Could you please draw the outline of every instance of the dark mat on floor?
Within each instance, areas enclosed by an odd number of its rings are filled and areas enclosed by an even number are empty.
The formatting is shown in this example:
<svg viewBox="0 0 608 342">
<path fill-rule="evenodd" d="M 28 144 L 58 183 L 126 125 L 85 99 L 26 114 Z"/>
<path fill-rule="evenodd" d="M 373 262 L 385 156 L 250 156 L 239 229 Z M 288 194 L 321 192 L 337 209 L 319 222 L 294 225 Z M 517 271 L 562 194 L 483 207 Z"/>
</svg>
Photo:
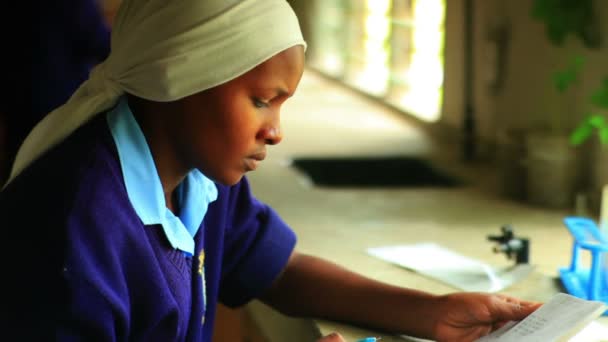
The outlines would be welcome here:
<svg viewBox="0 0 608 342">
<path fill-rule="evenodd" d="M 295 158 L 292 165 L 309 176 L 315 185 L 333 187 L 453 187 L 461 185 L 460 181 L 438 170 L 426 160 L 414 157 L 396 156 L 398 157 L 370 157 L 304 158 Z"/>
</svg>

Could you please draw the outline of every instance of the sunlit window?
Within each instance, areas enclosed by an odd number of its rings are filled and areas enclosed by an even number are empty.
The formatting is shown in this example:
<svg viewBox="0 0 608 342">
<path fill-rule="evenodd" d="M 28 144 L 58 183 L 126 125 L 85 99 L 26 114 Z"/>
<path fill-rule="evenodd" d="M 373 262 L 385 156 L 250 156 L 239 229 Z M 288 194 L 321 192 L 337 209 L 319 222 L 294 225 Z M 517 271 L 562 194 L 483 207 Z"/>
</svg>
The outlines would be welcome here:
<svg viewBox="0 0 608 342">
<path fill-rule="evenodd" d="M 346 48 L 344 41 L 344 28 L 346 11 L 344 7 L 345 3 L 343 0 L 325 0 L 314 3 L 316 23 L 315 24 L 315 36 L 313 36 L 315 56 L 315 64 L 322 70 L 332 76 L 339 77 L 343 74 L 346 60 L 344 55 Z"/>
<path fill-rule="evenodd" d="M 362 30 L 360 30 L 360 35 L 352 38 L 361 40 L 360 49 L 349 51 L 353 59 L 358 59 L 358 67 L 351 68 L 350 72 L 350 76 L 347 80 L 355 86 L 374 95 L 384 95 L 388 88 L 388 82 L 390 75 L 389 54 L 390 50 L 386 43 L 389 37 L 390 31 L 390 0 L 375 0 L 373 1 L 365 1 L 360 15 L 362 23 Z"/>
<path fill-rule="evenodd" d="M 383 100 L 425 121 L 435 121 L 440 117 L 443 95 L 443 60 L 445 5 L 445 0 L 316 0 L 315 7 L 317 22 L 314 23 L 315 33 L 312 43 L 317 45 L 317 51 L 311 64 L 322 71 L 339 78 L 346 83 Z"/>
</svg>

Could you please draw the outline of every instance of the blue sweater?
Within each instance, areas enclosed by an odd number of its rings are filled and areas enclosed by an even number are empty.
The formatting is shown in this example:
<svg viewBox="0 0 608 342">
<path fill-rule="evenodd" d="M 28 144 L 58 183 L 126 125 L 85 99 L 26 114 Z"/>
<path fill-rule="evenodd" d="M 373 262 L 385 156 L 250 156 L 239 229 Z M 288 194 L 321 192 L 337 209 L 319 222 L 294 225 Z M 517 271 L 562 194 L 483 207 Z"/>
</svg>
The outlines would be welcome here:
<svg viewBox="0 0 608 342">
<path fill-rule="evenodd" d="M 2 292 L 0 335 L 23 341 L 211 341 L 217 299 L 230 306 L 239 306 L 261 294 L 281 272 L 295 245 L 295 235 L 273 210 L 253 197 L 246 179 L 234 186 L 218 185 L 218 199 L 210 205 L 204 220 L 195 237 L 195 253 L 192 258 L 170 246 L 160 226 L 143 226 L 128 199 L 114 143 L 103 115 L 99 115 L 33 164 L 0 193 L 0 215 L 4 245 L 1 263 L 6 290 Z M 205 270 L 206 304 L 203 299 L 202 277 L 199 272 Z"/>
</svg>

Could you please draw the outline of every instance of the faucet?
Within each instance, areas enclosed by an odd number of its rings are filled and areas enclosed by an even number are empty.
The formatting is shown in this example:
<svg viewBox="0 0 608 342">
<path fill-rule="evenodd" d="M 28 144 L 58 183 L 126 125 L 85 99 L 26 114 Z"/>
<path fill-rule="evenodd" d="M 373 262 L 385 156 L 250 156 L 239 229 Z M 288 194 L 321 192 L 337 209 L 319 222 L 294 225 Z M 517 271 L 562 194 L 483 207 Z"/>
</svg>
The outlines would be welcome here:
<svg viewBox="0 0 608 342">
<path fill-rule="evenodd" d="M 525 238 L 516 237 L 513 228 L 509 225 L 503 225 L 501 228 L 501 235 L 488 235 L 488 240 L 497 242 L 498 244 L 492 248 L 495 253 L 505 253 L 508 259 L 515 259 L 516 264 L 529 263 L 529 239 Z"/>
</svg>

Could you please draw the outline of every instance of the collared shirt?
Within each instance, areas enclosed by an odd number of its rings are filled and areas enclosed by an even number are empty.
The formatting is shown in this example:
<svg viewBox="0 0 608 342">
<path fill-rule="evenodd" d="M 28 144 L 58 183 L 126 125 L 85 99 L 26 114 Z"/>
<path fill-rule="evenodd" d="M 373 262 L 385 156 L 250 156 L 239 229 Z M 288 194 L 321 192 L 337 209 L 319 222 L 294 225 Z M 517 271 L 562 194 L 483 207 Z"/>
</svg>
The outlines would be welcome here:
<svg viewBox="0 0 608 342">
<path fill-rule="evenodd" d="M 127 103 L 126 98 L 122 97 L 117 104 L 107 115 L 107 121 L 118 151 L 119 158 L 125 184 L 129 199 L 139 217 L 145 225 L 161 224 L 168 240 L 173 247 L 183 251 L 189 255 L 194 255 L 194 236 L 197 232 L 207 211 L 209 204 L 217 199 L 218 192 L 215 184 L 196 169 L 191 170 L 177 189 L 177 200 L 180 208 L 179 216 L 175 216 L 167 207 L 162 186 L 151 152 L 144 136 Z"/>
<path fill-rule="evenodd" d="M 273 209 L 254 197 L 246 177 L 233 185 L 216 184 L 217 199 L 209 205 L 202 224 L 194 238 L 194 257 L 186 258 L 182 250 L 172 248 L 161 225 L 145 226 L 131 203 L 125 184 L 117 147 L 104 114 L 92 119 L 37 161 L 0 192 L 0 217 L 7 222 L 21 222 L 30 229 L 5 229 L 3 236 L 8 243 L 3 250 L 8 257 L 0 258 L 0 267 L 7 276 L 3 280 L 9 288 L 1 299 L 5 310 L 12 313 L 5 321 L 19 336 L 19 340 L 36 341 L 85 339 L 100 336 L 119 341 L 140 340 L 199 342 L 212 340 L 216 306 L 219 300 L 231 307 L 241 306 L 265 292 L 285 267 L 296 243 L 296 235 Z M 27 246 L 30 253 L 23 253 L 22 246 Z M 40 287 L 40 278 L 45 279 L 45 286 Z"/>
</svg>

